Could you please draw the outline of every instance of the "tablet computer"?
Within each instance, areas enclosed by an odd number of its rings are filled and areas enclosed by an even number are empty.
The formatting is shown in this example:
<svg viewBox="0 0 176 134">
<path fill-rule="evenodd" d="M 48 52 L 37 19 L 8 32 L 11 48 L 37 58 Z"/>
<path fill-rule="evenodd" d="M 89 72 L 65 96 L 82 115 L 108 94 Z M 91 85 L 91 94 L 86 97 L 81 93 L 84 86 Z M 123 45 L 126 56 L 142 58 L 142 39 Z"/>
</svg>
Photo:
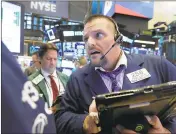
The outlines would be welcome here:
<svg viewBox="0 0 176 134">
<path fill-rule="evenodd" d="M 99 95 L 95 97 L 96 104 L 97 108 L 99 114 L 100 124 L 102 128 L 110 128 L 125 121 L 128 122 L 129 117 L 135 117 L 139 115 L 156 115 L 160 118 L 161 122 L 163 122 L 168 118 L 174 116 L 176 116 L 176 81 L 171 81 L 173 82 L 163 83 L 165 84 L 147 86 L 145 87 L 128 90 L 122 90 L 122 91 L 105 94 Z"/>
</svg>

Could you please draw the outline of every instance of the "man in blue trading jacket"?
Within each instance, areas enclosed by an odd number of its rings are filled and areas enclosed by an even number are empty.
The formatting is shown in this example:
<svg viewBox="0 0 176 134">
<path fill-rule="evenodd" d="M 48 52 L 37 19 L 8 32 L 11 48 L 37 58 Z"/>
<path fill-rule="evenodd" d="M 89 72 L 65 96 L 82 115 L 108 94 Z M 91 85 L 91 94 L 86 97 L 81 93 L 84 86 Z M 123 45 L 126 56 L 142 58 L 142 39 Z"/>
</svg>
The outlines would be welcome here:
<svg viewBox="0 0 176 134">
<path fill-rule="evenodd" d="M 121 37 L 116 24 L 113 19 L 106 16 L 100 15 L 93 15 L 86 19 L 85 22 L 83 34 L 86 47 L 88 55 L 90 56 L 91 62 L 90 64 L 78 70 L 71 75 L 69 80 L 67 84 L 67 88 L 65 93 L 61 102 L 61 106 L 60 110 L 56 115 L 56 125 L 58 134 L 86 134 L 97 133 L 101 131 L 101 128 L 96 125 L 98 119 L 93 111 L 97 110 L 91 110 L 90 106 L 92 103 L 92 97 L 101 94 L 126 89 L 131 89 L 144 86 L 157 84 L 164 83 L 170 81 L 176 80 L 176 67 L 165 59 L 166 58 L 161 57 L 138 55 L 128 55 L 123 52 L 120 48 L 120 41 Z M 168 120 L 167 124 L 162 124 L 157 116 L 152 116 L 147 118 L 152 127 L 149 131 L 151 133 L 165 133 L 176 132 L 176 124 L 173 119 Z M 131 130 L 128 130 L 124 128 L 119 130 L 122 133 L 135 133 Z M 113 74 L 115 76 L 115 80 L 107 74 Z"/>
<path fill-rule="evenodd" d="M 44 102 L 39 99 L 39 95 L 36 89 L 35 89 L 30 81 L 27 81 L 27 79 L 20 68 L 20 67 L 16 60 L 3 43 L 1 44 L 2 52 L 2 88 L 1 92 L 2 100 L 1 104 L 2 108 L 2 117 L 1 115 L 2 120 L 1 129 L 2 129 L 1 133 L 56 133 L 55 122 L 54 123 L 54 118 L 52 115 L 48 115 L 52 113 L 53 112 L 47 109 L 47 105 L 46 103 L 44 107 Z"/>
</svg>

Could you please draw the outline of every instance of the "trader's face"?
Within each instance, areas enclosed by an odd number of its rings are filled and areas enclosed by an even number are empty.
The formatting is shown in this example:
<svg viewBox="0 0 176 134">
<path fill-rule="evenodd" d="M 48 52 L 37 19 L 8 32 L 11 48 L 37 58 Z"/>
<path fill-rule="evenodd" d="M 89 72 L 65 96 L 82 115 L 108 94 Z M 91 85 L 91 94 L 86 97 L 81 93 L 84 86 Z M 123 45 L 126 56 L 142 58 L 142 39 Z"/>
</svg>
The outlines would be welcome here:
<svg viewBox="0 0 176 134">
<path fill-rule="evenodd" d="M 42 56 L 41 63 L 42 69 L 51 74 L 53 73 L 56 68 L 57 62 L 57 51 L 55 50 L 48 50 L 43 57 Z"/>
<path fill-rule="evenodd" d="M 84 28 L 84 39 L 86 46 L 87 53 L 92 61 L 90 62 L 96 66 L 102 66 L 102 64 L 106 64 L 107 61 L 113 58 L 113 51 L 111 51 L 107 54 L 103 60 L 100 60 L 101 56 L 103 56 L 111 47 L 115 42 L 114 40 L 114 36 L 115 32 L 113 23 L 108 20 L 104 18 L 98 18 L 96 19 L 91 21 L 86 24 Z"/>
</svg>

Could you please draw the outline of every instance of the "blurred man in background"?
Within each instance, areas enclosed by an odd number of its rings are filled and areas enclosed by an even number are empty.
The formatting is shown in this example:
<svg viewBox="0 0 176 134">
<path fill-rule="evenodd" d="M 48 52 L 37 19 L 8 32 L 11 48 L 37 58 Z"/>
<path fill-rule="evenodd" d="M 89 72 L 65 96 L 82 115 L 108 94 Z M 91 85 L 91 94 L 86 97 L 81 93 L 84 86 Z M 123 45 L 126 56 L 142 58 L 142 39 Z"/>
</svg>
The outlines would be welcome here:
<svg viewBox="0 0 176 134">
<path fill-rule="evenodd" d="M 73 67 L 72 72 L 74 72 L 79 68 L 80 64 L 78 60 L 76 60 L 72 63 L 74 63 L 74 69 Z"/>
<path fill-rule="evenodd" d="M 28 76 L 29 76 L 40 69 L 41 66 L 38 55 L 38 52 L 34 52 L 32 55 L 32 65 L 30 67 L 26 68 L 24 73 Z"/>
<path fill-rule="evenodd" d="M 55 108 L 53 105 L 62 95 L 65 91 L 66 85 L 68 80 L 68 76 L 56 70 L 58 55 L 58 51 L 57 47 L 53 44 L 48 44 L 41 46 L 38 52 L 40 61 L 41 63 L 41 69 L 33 74 L 29 76 L 29 80 L 31 80 L 33 84 L 38 91 L 41 97 L 42 96 L 44 99 L 46 103 L 47 101 L 48 106 L 54 111 L 52 112 L 56 112 L 56 107 L 59 108 L 56 106 Z"/>
<path fill-rule="evenodd" d="M 78 58 L 79 59 L 74 61 L 75 68 L 72 69 L 72 72 L 75 72 L 78 68 L 82 68 L 83 67 L 87 64 L 88 64 L 87 58 L 84 56 L 82 56 Z"/>
<path fill-rule="evenodd" d="M 80 68 L 84 67 L 87 63 L 87 58 L 85 56 L 81 56 L 79 59 L 79 68 Z"/>
</svg>

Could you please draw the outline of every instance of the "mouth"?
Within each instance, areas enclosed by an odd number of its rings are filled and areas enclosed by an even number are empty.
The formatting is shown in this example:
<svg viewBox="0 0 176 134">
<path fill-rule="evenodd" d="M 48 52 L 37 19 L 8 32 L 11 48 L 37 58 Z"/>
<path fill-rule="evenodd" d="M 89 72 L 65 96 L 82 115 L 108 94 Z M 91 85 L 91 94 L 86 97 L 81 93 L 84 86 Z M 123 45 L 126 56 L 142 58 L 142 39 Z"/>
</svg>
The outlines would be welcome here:
<svg viewBox="0 0 176 134">
<path fill-rule="evenodd" d="M 94 52 L 90 52 L 90 55 L 100 54 L 100 52 L 96 51 L 92 51 Z"/>
</svg>

